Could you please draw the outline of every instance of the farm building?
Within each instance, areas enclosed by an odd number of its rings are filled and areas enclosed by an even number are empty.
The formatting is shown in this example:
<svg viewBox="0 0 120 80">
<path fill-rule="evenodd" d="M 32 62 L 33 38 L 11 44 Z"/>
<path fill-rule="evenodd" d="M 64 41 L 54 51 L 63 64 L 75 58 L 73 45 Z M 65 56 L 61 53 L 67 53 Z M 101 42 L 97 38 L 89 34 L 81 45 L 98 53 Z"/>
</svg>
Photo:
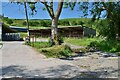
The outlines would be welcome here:
<svg viewBox="0 0 120 80">
<path fill-rule="evenodd" d="M 6 25 L 2 23 L 0 23 L 1 33 L 1 40 L 3 41 L 7 41 L 20 40 L 20 32 L 19 34 L 16 30 L 12 29 Z"/>
<path fill-rule="evenodd" d="M 82 37 L 96 36 L 96 30 L 95 30 L 91 28 L 78 26 L 62 26 L 58 28 L 58 34 L 59 34 L 64 37 L 79 37 L 77 38 Z M 49 37 L 51 34 L 51 29 L 49 28 L 45 29 L 38 29 L 40 30 L 36 29 L 37 30 L 33 29 L 35 30 L 30 30 L 30 35 L 34 35 L 44 37 Z"/>
</svg>

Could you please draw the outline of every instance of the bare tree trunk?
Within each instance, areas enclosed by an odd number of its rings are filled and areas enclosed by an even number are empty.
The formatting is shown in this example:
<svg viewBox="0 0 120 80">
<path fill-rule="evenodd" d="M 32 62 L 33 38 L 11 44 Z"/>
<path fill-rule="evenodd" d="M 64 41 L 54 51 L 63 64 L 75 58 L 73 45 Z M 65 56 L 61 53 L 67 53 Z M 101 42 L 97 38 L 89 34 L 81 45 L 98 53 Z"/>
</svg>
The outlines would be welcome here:
<svg viewBox="0 0 120 80">
<path fill-rule="evenodd" d="M 58 28 L 57 30 L 58 23 L 58 19 L 57 18 L 53 18 L 52 21 L 51 29 L 51 33 L 52 45 L 59 45 L 58 36 Z"/>
</svg>

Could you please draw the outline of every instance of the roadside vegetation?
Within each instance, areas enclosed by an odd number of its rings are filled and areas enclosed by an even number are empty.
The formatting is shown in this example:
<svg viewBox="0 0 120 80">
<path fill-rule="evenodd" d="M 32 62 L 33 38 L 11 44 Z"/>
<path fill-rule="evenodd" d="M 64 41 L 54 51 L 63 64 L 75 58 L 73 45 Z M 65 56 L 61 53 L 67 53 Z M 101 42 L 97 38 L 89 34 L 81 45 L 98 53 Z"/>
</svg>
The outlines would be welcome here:
<svg viewBox="0 0 120 80">
<path fill-rule="evenodd" d="M 80 46 L 88 46 L 91 42 L 95 41 L 99 42 L 103 40 L 99 38 L 89 38 L 85 37 L 87 38 L 67 38 L 63 39 L 65 40 L 65 42 L 75 45 Z"/>
<path fill-rule="evenodd" d="M 120 55 L 120 41 L 114 40 L 108 40 L 100 38 L 95 38 L 97 37 L 93 38 L 89 38 L 85 37 L 87 38 L 66 38 L 62 39 L 64 40 L 64 42 L 72 44 L 73 45 L 82 46 L 85 48 L 76 49 L 72 49 L 67 45 L 62 45 L 52 46 L 52 48 L 49 42 L 35 42 L 27 43 L 25 44 L 35 48 L 36 50 L 43 54 L 47 57 L 50 58 L 48 57 L 61 58 L 66 58 L 76 54 L 73 53 L 78 52 L 88 52 L 90 51 L 90 47 L 91 48 L 102 51 L 107 52 L 114 53 L 118 55 Z"/>
<path fill-rule="evenodd" d="M 100 41 L 95 41 L 91 42 L 88 46 L 90 47 L 94 47 L 98 49 L 99 50 L 107 52 L 118 53 L 116 54 L 120 55 L 120 41 L 114 40 L 104 40 Z"/>
<path fill-rule="evenodd" d="M 107 52 L 117 53 L 116 54 L 120 55 L 120 41 L 118 40 L 108 40 L 100 38 L 80 38 L 82 39 L 74 38 L 65 38 L 65 42 L 69 43 L 74 45 L 87 47 L 91 48 L 95 48 L 95 49 Z M 86 50 L 85 48 L 84 50 Z"/>
<path fill-rule="evenodd" d="M 50 42 L 31 42 L 29 43 L 25 43 L 25 44 L 35 48 L 36 49 L 38 49 L 36 50 L 43 54 L 47 57 L 50 58 L 48 57 L 59 58 L 66 58 L 72 55 L 73 55 L 73 51 L 71 50 L 69 46 L 65 45 L 59 45 L 50 47 L 52 46 L 48 43 Z"/>
</svg>

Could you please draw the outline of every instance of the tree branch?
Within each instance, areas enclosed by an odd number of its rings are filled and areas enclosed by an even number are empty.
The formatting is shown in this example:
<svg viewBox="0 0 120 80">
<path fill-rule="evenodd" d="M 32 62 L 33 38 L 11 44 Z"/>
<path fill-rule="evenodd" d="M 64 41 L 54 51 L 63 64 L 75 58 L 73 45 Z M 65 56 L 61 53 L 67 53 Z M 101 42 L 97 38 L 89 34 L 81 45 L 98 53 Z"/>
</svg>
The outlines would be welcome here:
<svg viewBox="0 0 120 80">
<path fill-rule="evenodd" d="M 50 10 L 50 6 L 48 5 L 47 4 L 46 0 L 42 1 L 40 1 L 43 5 L 44 3 L 44 5 L 48 12 L 51 18 L 53 18 L 54 17 L 52 11 Z"/>
<path fill-rule="evenodd" d="M 108 9 L 105 3 L 104 2 L 102 3 L 104 7 L 107 11 L 110 16 L 113 16 L 112 12 Z"/>
<path fill-rule="evenodd" d="M 50 5 L 50 7 L 51 15 L 54 16 L 53 4 L 53 0 L 51 0 Z"/>
<path fill-rule="evenodd" d="M 62 10 L 63 4 L 63 0 L 59 0 L 58 8 L 57 8 L 55 17 L 58 18 L 59 18 L 60 14 Z"/>
</svg>

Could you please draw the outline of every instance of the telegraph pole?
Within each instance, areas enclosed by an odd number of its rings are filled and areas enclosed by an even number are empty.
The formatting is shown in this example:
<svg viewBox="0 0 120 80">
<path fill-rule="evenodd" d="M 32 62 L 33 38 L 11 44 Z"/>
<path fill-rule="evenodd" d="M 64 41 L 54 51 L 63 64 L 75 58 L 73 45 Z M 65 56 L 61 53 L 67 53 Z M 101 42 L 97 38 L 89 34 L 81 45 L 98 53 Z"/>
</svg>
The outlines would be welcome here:
<svg viewBox="0 0 120 80">
<path fill-rule="evenodd" d="M 24 3 L 25 12 L 26 18 L 26 24 L 28 35 L 28 40 L 30 43 L 30 36 L 29 27 L 28 18 L 28 14 L 27 10 L 26 1 Z"/>
</svg>

